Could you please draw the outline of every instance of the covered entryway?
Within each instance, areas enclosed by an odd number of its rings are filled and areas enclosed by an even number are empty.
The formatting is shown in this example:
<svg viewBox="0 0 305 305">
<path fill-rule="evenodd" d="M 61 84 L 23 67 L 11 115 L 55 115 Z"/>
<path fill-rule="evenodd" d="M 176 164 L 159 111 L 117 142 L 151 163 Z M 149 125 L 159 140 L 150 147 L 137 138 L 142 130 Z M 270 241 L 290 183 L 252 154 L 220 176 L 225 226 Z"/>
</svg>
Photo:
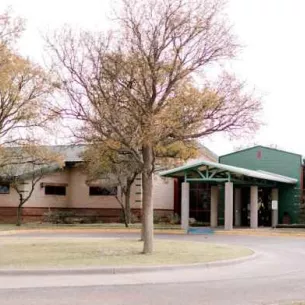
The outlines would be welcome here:
<svg viewBox="0 0 305 305">
<path fill-rule="evenodd" d="M 179 167 L 159 173 L 162 176 L 178 178 L 182 182 L 181 185 L 181 227 L 188 230 L 189 224 L 189 219 L 199 217 L 203 223 L 208 223 L 212 227 L 216 227 L 223 224 L 226 230 L 231 230 L 233 227 L 248 226 L 255 229 L 259 226 L 276 226 L 278 223 L 278 184 L 285 184 L 293 186 L 297 183 L 297 179 L 259 170 L 253 170 L 207 161 L 202 161 Z M 220 208 L 220 204 L 223 200 L 223 208 L 221 212 Z"/>
</svg>

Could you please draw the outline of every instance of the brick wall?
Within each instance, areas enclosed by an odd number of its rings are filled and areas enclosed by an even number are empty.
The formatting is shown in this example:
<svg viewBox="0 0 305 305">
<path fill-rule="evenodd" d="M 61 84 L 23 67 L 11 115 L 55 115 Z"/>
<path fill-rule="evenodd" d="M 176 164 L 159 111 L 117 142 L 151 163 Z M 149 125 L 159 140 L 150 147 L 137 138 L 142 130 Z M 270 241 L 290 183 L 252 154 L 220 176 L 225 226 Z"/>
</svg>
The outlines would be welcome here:
<svg viewBox="0 0 305 305">
<path fill-rule="evenodd" d="M 36 222 L 42 222 L 44 218 L 44 214 L 48 212 L 49 210 L 54 211 L 60 211 L 73 212 L 74 216 L 75 217 L 89 218 L 94 217 L 98 221 L 103 223 L 120 222 L 122 210 L 121 209 L 109 208 L 111 209 L 103 208 L 100 209 L 96 208 L 54 208 L 50 209 L 46 208 L 25 207 L 22 211 L 22 219 L 23 223 Z M 0 223 L 16 223 L 16 215 L 17 209 L 14 207 L 0 207 Z M 165 218 L 173 214 L 173 210 L 165 210 L 155 209 L 154 211 L 155 215 Z M 132 212 L 140 218 L 141 216 L 141 209 L 132 209 Z"/>
</svg>

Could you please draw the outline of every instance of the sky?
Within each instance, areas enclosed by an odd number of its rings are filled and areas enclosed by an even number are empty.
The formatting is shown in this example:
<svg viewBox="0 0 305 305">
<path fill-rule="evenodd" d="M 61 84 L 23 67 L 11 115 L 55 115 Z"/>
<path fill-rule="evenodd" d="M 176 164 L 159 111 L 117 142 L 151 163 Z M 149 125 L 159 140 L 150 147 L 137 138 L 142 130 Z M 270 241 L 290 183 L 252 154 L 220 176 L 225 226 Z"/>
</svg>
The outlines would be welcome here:
<svg viewBox="0 0 305 305">
<path fill-rule="evenodd" d="M 235 32 L 244 48 L 237 60 L 232 64 L 232 68 L 239 77 L 247 81 L 249 85 L 255 88 L 259 95 L 262 95 L 263 109 L 260 119 L 265 123 L 256 134 L 236 140 L 231 140 L 223 134 L 215 135 L 207 139 L 203 139 L 203 143 L 217 154 L 221 155 L 232 151 L 239 147 L 244 147 L 256 144 L 276 146 L 278 148 L 305 155 L 305 136 L 303 140 L 303 118 L 305 114 L 304 89 L 305 55 L 305 38 L 304 34 L 305 24 L 304 12 L 305 0 L 228 0 L 227 12 Z M 20 52 L 38 62 L 43 61 L 43 41 L 40 34 L 60 27 L 65 24 L 88 29 L 106 28 L 109 24 L 107 18 L 113 0 L 54 0 L 50 1 L 34 0 L 0 0 L 0 12 L 4 10 L 7 6 L 11 6 L 15 14 L 25 18 L 27 22 L 27 28 L 20 43 Z"/>
</svg>

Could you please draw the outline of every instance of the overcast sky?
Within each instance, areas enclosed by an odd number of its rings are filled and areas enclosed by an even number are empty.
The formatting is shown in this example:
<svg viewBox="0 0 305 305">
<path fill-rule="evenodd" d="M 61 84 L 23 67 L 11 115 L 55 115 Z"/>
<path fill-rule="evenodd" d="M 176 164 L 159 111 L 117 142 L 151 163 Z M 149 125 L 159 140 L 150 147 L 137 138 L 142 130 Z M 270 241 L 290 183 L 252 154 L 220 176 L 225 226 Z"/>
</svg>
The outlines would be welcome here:
<svg viewBox="0 0 305 305">
<path fill-rule="evenodd" d="M 251 139 L 244 139 L 237 141 L 231 141 L 220 134 L 204 141 L 207 146 L 218 154 L 230 153 L 235 147 L 250 145 L 254 143 L 265 145 L 276 145 L 280 148 L 299 153 L 305 155 L 305 136 L 303 120 L 305 113 L 304 93 L 305 49 L 305 38 L 304 34 L 305 24 L 305 0 L 229 0 L 228 12 L 236 33 L 245 47 L 243 52 L 233 66 L 235 72 L 264 95 L 262 120 L 266 123 Z M 54 0 L 50 1 L 36 0 L 0 0 L 0 11 L 10 5 L 15 13 L 27 19 L 27 30 L 21 41 L 20 48 L 21 52 L 37 61 L 42 60 L 43 44 L 40 33 L 57 28 L 66 23 L 90 29 L 103 28 L 107 26 L 106 12 L 109 11 L 111 0 Z"/>
</svg>

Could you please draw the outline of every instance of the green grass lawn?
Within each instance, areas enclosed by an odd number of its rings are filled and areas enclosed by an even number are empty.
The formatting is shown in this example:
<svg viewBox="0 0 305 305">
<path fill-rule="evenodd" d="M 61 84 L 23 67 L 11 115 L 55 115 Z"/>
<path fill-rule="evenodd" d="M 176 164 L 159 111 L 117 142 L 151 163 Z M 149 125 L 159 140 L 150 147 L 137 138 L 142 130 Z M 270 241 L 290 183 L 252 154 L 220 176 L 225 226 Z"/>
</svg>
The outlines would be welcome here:
<svg viewBox="0 0 305 305">
<path fill-rule="evenodd" d="M 246 248 L 234 246 L 216 245 L 200 242 L 178 241 L 155 240 L 155 252 L 151 255 L 141 255 L 142 243 L 137 240 L 125 239 L 102 238 L 98 239 L 94 238 L 25 238 L 12 237 L 3 239 L 0 244 L 0 268 L 52 268 L 102 266 L 151 265 L 174 264 L 186 264 L 208 262 L 219 260 L 230 259 L 246 256 L 252 254 L 252 251 Z"/>
<path fill-rule="evenodd" d="M 11 230 L 16 228 L 17 227 L 11 224 L 0 224 L 0 231 L 4 231 Z"/>
</svg>

